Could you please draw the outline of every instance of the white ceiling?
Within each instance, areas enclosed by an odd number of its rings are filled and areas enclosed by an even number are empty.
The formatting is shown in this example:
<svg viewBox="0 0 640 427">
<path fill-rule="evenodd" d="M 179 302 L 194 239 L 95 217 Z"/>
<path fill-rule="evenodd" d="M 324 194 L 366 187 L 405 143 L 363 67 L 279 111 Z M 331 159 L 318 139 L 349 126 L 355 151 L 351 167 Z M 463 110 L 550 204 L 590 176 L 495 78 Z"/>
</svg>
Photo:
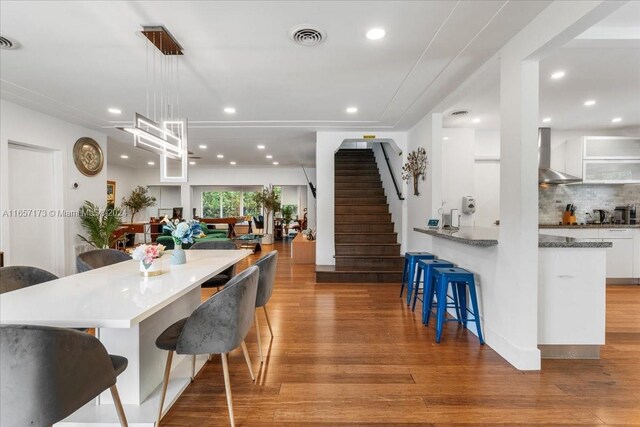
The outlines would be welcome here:
<svg viewBox="0 0 640 427">
<path fill-rule="evenodd" d="M 315 131 L 334 129 L 408 129 L 481 65 L 545 7 L 548 1 L 341 1 L 222 2 L 120 1 L 103 2 L 25 1 L 0 1 L 0 26 L 3 34 L 20 42 L 21 49 L 0 52 L 1 97 L 106 132 L 110 138 L 109 161 L 129 165 L 154 158 L 149 154 L 132 150 L 130 137 L 112 127 L 133 119 L 134 112 L 146 112 L 146 40 L 137 34 L 143 25 L 165 25 L 182 45 L 185 53 L 180 73 L 180 111 L 188 117 L 190 149 L 204 158 L 199 163 L 220 164 L 214 155 L 221 153 L 243 165 L 269 165 L 254 146 L 263 142 L 281 165 L 315 165 Z M 299 46 L 290 41 L 287 33 L 293 26 L 306 23 L 316 24 L 327 32 L 327 41 L 313 48 Z M 366 39 L 365 32 L 373 26 L 385 27 L 388 37 L 374 42 Z M 107 107 L 118 107 L 124 112 L 119 119 L 107 113 Z M 360 109 L 356 115 L 345 114 L 345 107 L 355 105 Z M 232 116 L 223 113 L 223 106 L 234 106 L 238 112 Z M 208 144 L 207 152 L 198 152 L 198 144 Z M 130 161 L 122 161 L 120 154 L 131 153 Z"/>
<path fill-rule="evenodd" d="M 540 63 L 540 79 L 539 84 L 540 96 L 539 125 L 561 130 L 619 130 L 640 128 L 640 1 L 628 3 L 572 41 L 543 59 Z M 462 118 L 456 118 L 446 115 L 444 122 L 445 127 L 474 127 L 478 129 L 500 129 L 500 106 L 499 65 L 495 63 L 480 77 L 469 94 L 446 110 L 446 114 L 458 109 L 469 109 L 472 113 Z M 550 79 L 551 74 L 562 69 L 566 74 L 562 80 Z M 589 107 L 583 105 L 587 99 L 596 100 L 596 105 Z M 623 119 L 617 123 L 610 122 L 615 116 Z M 542 123 L 544 117 L 550 117 L 552 122 Z M 473 118 L 481 118 L 481 123 L 472 123 Z"/>
</svg>

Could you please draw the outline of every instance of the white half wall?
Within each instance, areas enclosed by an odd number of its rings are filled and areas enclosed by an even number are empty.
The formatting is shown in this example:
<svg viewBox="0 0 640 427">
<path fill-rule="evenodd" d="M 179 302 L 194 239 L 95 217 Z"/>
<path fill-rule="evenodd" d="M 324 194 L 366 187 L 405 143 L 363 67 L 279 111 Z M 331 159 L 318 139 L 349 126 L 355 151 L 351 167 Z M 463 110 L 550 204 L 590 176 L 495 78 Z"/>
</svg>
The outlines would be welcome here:
<svg viewBox="0 0 640 427">
<path fill-rule="evenodd" d="M 59 196 L 59 206 L 66 212 L 77 212 L 86 199 L 102 208 L 106 207 L 106 183 L 108 174 L 106 160 L 102 171 L 98 175 L 91 177 L 84 176 L 75 166 L 72 153 L 75 142 L 82 137 L 91 137 L 100 145 L 106 159 L 107 153 L 106 135 L 3 100 L 0 100 L 0 181 L 0 212 L 14 208 L 8 204 L 8 190 L 11 177 L 8 172 L 8 146 L 9 142 L 55 151 L 61 155 L 61 167 L 56 170 L 54 179 L 63 183 Z M 68 217 L 56 216 L 56 224 L 64 231 L 57 245 L 62 256 L 61 271 L 54 272 L 60 276 L 75 273 L 75 259 L 74 246 L 81 243 L 76 234 L 84 234 L 77 216 Z M 3 218 L 0 222 L 0 248 L 9 248 L 8 218 Z M 6 265 L 11 265 L 11 252 L 5 252 Z M 37 245 L 38 240 L 24 244 Z M 72 183 L 78 183 L 77 189 L 72 188 Z M 30 164 L 25 164 L 24 168 L 29 168 Z"/>
<path fill-rule="evenodd" d="M 335 265 L 334 224 L 334 214 L 335 210 L 334 199 L 334 177 L 335 173 L 334 164 L 334 155 L 345 139 L 361 139 L 365 135 L 374 135 L 380 139 L 392 139 L 403 152 L 403 163 L 406 159 L 407 132 L 379 132 L 373 131 L 351 132 L 339 132 L 324 131 L 316 133 L 316 160 L 317 188 L 317 226 L 316 265 Z M 406 203 L 402 213 L 404 218 L 406 207 Z M 406 193 L 406 188 L 403 188 L 403 193 Z"/>
</svg>

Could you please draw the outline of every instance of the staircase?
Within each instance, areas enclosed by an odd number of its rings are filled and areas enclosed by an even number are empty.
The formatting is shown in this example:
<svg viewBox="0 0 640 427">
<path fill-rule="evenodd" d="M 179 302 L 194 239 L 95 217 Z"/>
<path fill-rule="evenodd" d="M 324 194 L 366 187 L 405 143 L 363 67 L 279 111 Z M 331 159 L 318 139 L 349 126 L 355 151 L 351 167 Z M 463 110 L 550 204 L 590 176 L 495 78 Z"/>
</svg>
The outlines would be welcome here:
<svg viewBox="0 0 640 427">
<path fill-rule="evenodd" d="M 335 266 L 316 266 L 316 282 L 329 282 L 340 283 L 401 282 L 404 258 L 400 256 L 400 245 L 397 238 L 376 162 L 373 151 L 369 149 L 342 149 L 335 154 Z"/>
</svg>

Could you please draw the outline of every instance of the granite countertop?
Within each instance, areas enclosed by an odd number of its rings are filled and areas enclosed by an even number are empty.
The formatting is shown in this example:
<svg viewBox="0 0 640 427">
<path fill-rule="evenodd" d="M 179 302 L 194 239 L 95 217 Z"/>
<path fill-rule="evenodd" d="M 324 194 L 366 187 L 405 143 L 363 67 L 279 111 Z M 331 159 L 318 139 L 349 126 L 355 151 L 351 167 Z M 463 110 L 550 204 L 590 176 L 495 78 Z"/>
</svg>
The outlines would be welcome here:
<svg viewBox="0 0 640 427">
<path fill-rule="evenodd" d="M 498 244 L 498 238 L 499 232 L 498 227 L 462 227 L 459 229 L 450 230 L 438 229 L 432 229 L 414 228 L 415 231 L 442 238 L 474 246 L 485 247 L 494 246 Z"/>
<path fill-rule="evenodd" d="M 484 247 L 496 246 L 498 243 L 499 231 L 499 227 L 462 227 L 456 230 L 414 228 L 414 231 L 449 240 L 473 246 Z M 539 236 L 538 247 L 543 248 L 603 248 L 612 247 L 612 242 L 594 241 L 590 240 L 540 234 Z"/>
<path fill-rule="evenodd" d="M 555 236 L 540 234 L 539 237 L 538 247 L 541 248 L 607 248 L 612 247 L 612 242 L 602 241 L 591 241 L 587 239 L 582 239 L 559 236 Z"/>
<path fill-rule="evenodd" d="M 631 225 L 625 224 L 584 224 L 570 225 L 548 224 L 541 224 L 538 226 L 542 229 L 547 228 L 556 228 L 579 229 L 596 229 L 603 228 L 607 229 L 608 228 L 640 228 L 640 224 Z"/>
</svg>

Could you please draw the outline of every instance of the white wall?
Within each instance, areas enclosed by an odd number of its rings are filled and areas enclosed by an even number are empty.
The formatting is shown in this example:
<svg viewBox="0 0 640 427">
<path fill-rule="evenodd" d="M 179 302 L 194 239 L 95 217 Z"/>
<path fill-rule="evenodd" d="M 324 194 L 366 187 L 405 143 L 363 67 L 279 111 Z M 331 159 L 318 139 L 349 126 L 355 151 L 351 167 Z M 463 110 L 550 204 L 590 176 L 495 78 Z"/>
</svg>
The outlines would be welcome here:
<svg viewBox="0 0 640 427">
<path fill-rule="evenodd" d="M 75 143 L 80 137 L 91 137 L 100 144 L 106 159 L 107 151 L 106 136 L 96 131 L 66 122 L 4 100 L 0 100 L 0 182 L 0 212 L 12 208 L 8 204 L 8 186 L 11 179 L 8 173 L 8 142 L 13 142 L 56 151 L 61 154 L 61 170 L 56 171 L 63 186 L 60 195 L 62 209 L 69 211 L 77 211 L 86 199 L 102 207 L 106 207 L 106 195 L 107 167 L 106 162 L 101 172 L 93 177 L 86 177 L 79 172 L 74 163 L 72 151 Z M 81 228 L 77 217 L 57 218 L 57 224 L 63 231 L 58 246 L 62 259 L 63 271 L 55 272 L 59 274 L 70 274 L 75 272 L 74 246 L 80 242 L 76 234 L 84 234 Z M 9 248 L 9 234 L 7 230 L 8 223 L 7 218 L 2 218 L 0 225 L 0 247 Z M 11 264 L 11 252 L 5 254 L 7 264 Z M 74 182 L 78 183 L 78 189 L 71 189 Z M 24 243 L 37 246 L 37 241 Z M 24 167 L 29 168 L 28 163 Z"/>
<path fill-rule="evenodd" d="M 475 155 L 474 178 L 474 188 L 473 192 L 476 202 L 476 212 L 474 215 L 474 222 L 476 226 L 489 226 L 493 225 L 495 221 L 499 219 L 500 199 L 500 133 L 496 130 L 476 130 L 475 137 Z"/>
<path fill-rule="evenodd" d="M 428 218 L 440 218 L 438 211 L 442 204 L 442 175 L 443 171 L 442 156 L 442 114 L 434 113 L 426 116 L 420 121 L 408 132 L 407 141 L 407 153 L 421 147 L 425 148 L 427 154 L 428 162 L 425 181 L 419 184 L 420 196 L 414 196 L 412 189 L 412 184 L 404 191 L 407 195 L 406 208 L 406 217 L 405 221 L 407 233 L 406 246 L 407 251 L 431 250 L 431 240 L 423 238 L 421 234 L 413 231 L 414 227 L 424 228 Z"/>
<path fill-rule="evenodd" d="M 189 182 L 180 184 L 170 184 L 160 183 L 159 168 L 146 168 L 136 171 L 134 178 L 136 185 L 156 187 L 170 187 L 179 188 L 180 200 L 171 200 L 172 206 L 162 206 L 158 205 L 150 210 L 155 215 L 158 207 L 167 207 L 182 206 L 185 217 L 191 218 L 192 208 L 201 209 L 201 191 L 193 187 L 212 186 L 266 186 L 270 184 L 285 186 L 291 185 L 305 187 L 307 192 L 305 205 L 308 209 L 308 227 L 315 228 L 316 222 L 315 202 L 308 186 L 304 173 L 300 167 L 219 167 L 203 165 L 189 166 Z M 316 169 L 307 167 L 306 171 L 309 178 L 317 188 L 316 177 Z M 160 203 L 165 204 L 163 199 Z"/>
<path fill-rule="evenodd" d="M 398 243 L 401 243 L 401 251 L 404 251 L 405 242 L 402 239 L 404 227 L 403 220 L 403 211 L 404 201 L 398 198 L 391 174 L 392 173 L 396 183 L 405 201 L 408 195 L 403 190 L 402 170 L 403 162 L 403 153 L 401 149 L 395 145 L 389 143 L 374 143 L 370 145 L 374 153 L 380 174 L 382 183 L 385 193 L 394 225 L 394 230 L 397 234 L 398 238 Z M 391 172 L 389 170 L 381 146 L 383 144 L 391 167 Z"/>
<path fill-rule="evenodd" d="M 462 196 L 474 196 L 474 159 L 475 129 L 454 128 L 443 129 L 442 154 L 442 198 L 445 213 L 450 213 L 453 208 L 458 210 L 453 212 L 452 225 L 458 226 L 458 215 L 460 215 L 460 225 L 465 226 L 474 225 L 474 215 L 467 215 L 462 213 Z"/>
<path fill-rule="evenodd" d="M 128 167 L 109 163 L 107 166 L 107 180 L 114 181 L 116 185 L 115 205 L 119 207 L 123 197 L 128 197 L 133 189 L 137 186 L 135 179 L 135 169 Z"/>
<path fill-rule="evenodd" d="M 406 153 L 407 136 L 406 132 L 375 132 L 371 131 L 355 132 L 336 132 L 325 131 L 316 133 L 316 148 L 317 198 L 317 228 L 316 265 L 335 265 L 334 224 L 334 214 L 335 210 L 334 195 L 334 155 L 345 139 L 361 139 L 365 135 L 374 134 L 379 139 L 393 139 L 398 146 Z M 403 154 L 403 162 L 406 158 L 406 154 Z M 404 194 L 407 189 L 403 189 Z"/>
</svg>

